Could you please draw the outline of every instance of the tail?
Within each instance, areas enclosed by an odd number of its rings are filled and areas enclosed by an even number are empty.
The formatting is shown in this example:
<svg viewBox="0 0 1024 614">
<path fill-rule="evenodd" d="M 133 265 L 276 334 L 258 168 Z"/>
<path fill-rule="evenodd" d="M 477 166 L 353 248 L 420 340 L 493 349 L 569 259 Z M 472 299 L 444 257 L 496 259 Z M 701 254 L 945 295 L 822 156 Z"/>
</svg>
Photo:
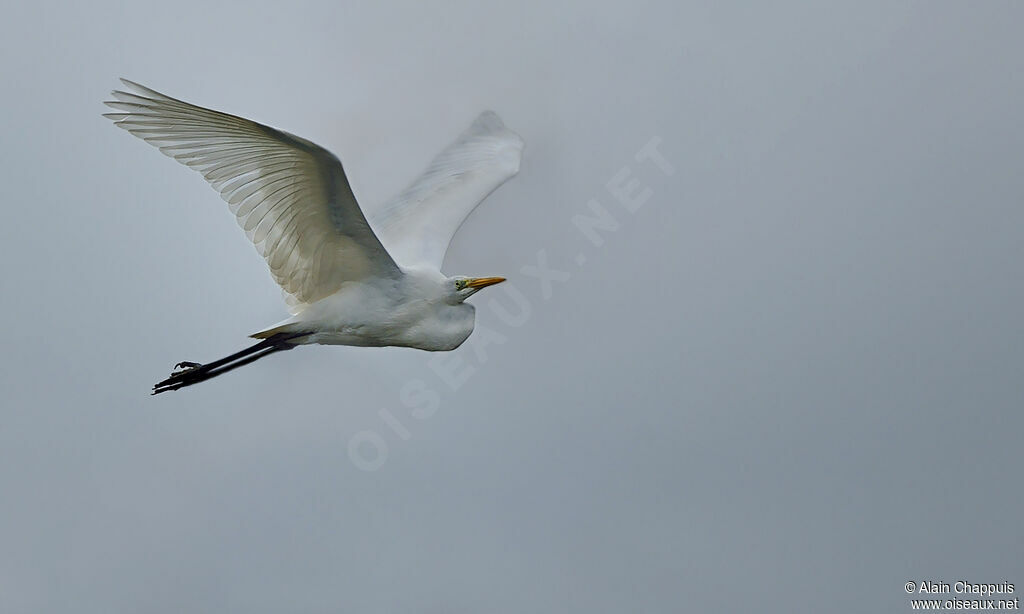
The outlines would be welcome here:
<svg viewBox="0 0 1024 614">
<path fill-rule="evenodd" d="M 175 366 L 182 369 L 172 373 L 168 378 L 154 385 L 152 394 L 154 395 L 190 386 L 223 374 L 274 353 L 291 349 L 296 345 L 288 342 L 298 337 L 304 337 L 306 333 L 278 333 L 267 337 L 254 345 L 226 357 L 210 363 L 202 364 L 191 362 L 180 362 Z"/>
</svg>

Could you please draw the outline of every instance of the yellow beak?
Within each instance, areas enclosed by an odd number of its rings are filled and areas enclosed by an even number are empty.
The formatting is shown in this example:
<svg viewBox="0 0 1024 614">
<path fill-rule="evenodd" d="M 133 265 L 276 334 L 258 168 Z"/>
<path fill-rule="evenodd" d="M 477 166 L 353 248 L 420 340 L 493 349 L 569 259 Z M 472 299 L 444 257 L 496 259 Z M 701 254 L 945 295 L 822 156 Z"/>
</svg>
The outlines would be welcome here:
<svg viewBox="0 0 1024 614">
<path fill-rule="evenodd" d="M 479 289 L 492 285 L 506 281 L 506 279 L 502 277 L 483 277 L 481 278 L 473 278 L 468 280 L 465 287 Z"/>
</svg>

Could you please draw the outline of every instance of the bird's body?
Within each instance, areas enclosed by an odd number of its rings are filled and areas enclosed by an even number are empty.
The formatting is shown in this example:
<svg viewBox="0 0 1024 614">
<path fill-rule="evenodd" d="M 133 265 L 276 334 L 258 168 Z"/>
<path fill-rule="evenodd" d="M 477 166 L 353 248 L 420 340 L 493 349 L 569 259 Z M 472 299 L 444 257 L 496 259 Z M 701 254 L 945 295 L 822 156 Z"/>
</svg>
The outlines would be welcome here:
<svg viewBox="0 0 1024 614">
<path fill-rule="evenodd" d="M 485 287 L 505 280 L 499 277 L 447 277 L 440 271 L 450 239 L 478 203 L 518 171 L 523 143 L 493 112 L 483 112 L 461 136 L 438 155 L 424 173 L 397 197 L 367 217 L 358 205 L 339 159 L 309 140 L 242 118 L 192 105 L 123 79 L 129 91 L 113 91 L 116 100 L 105 103 L 119 112 L 107 114 L 116 124 L 200 173 L 219 192 L 283 289 L 293 317 L 251 336 L 262 341 L 235 354 L 205 365 L 191 362 L 154 387 L 154 394 L 196 384 L 272 353 L 307 344 L 366 346 L 398 346 L 441 352 L 459 347 L 474 330 L 475 310 L 465 299 Z"/>
<path fill-rule="evenodd" d="M 432 351 L 447 351 L 457 348 L 473 331 L 476 311 L 472 305 L 464 302 L 451 303 L 443 289 L 447 278 L 438 271 L 425 268 L 402 269 L 402 275 L 396 279 L 382 278 L 345 283 L 339 291 L 312 304 L 291 318 L 267 330 L 254 334 L 255 338 L 265 338 L 273 334 L 316 331 L 295 340 L 295 344 L 310 344 L 365 346 L 400 346 Z"/>
</svg>

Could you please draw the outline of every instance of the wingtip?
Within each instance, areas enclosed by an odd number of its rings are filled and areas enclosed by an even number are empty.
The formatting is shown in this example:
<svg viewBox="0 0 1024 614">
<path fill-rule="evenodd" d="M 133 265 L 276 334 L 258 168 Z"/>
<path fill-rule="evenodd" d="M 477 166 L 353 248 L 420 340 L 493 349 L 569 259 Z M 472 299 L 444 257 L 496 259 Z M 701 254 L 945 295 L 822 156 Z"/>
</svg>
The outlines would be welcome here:
<svg viewBox="0 0 1024 614">
<path fill-rule="evenodd" d="M 122 77 L 120 80 L 123 85 L 130 91 L 126 92 L 122 92 L 130 95 L 161 96 L 162 94 L 137 82 Z"/>
<path fill-rule="evenodd" d="M 475 132 L 496 132 L 505 129 L 505 124 L 497 113 L 492 110 L 488 109 L 481 112 L 474 121 L 471 127 Z"/>
<path fill-rule="evenodd" d="M 525 144 L 522 138 L 515 132 L 507 127 L 501 118 L 495 111 L 489 109 L 480 113 L 464 134 L 467 137 L 500 137 L 506 139 L 508 143 L 517 149 L 522 150 Z"/>
</svg>

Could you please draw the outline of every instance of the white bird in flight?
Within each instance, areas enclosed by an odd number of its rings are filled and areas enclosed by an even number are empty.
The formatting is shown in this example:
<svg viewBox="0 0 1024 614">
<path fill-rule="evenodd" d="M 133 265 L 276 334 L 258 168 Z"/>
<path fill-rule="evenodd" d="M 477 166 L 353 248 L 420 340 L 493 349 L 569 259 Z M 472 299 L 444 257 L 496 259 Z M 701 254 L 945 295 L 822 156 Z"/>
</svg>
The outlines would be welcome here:
<svg viewBox="0 0 1024 614">
<path fill-rule="evenodd" d="M 367 217 L 357 203 L 339 159 L 324 148 L 302 138 L 253 121 L 189 104 L 122 78 L 127 91 L 115 91 L 107 105 L 119 112 L 104 114 L 120 127 L 160 149 L 163 153 L 200 172 L 225 201 L 283 289 L 292 317 L 250 336 L 262 340 L 241 351 L 211 363 L 181 362 L 170 376 L 154 386 L 153 394 L 174 390 L 206 380 L 276 352 L 307 344 L 366 346 L 399 346 L 445 352 L 461 345 L 474 329 L 475 308 L 464 301 L 482 288 L 504 281 L 501 277 L 445 276 L 440 270 L 451 239 L 464 220 L 482 200 L 518 172 L 524 142 L 491 111 L 484 111 L 460 137 L 435 157 L 424 173 L 389 203 Z"/>
</svg>

